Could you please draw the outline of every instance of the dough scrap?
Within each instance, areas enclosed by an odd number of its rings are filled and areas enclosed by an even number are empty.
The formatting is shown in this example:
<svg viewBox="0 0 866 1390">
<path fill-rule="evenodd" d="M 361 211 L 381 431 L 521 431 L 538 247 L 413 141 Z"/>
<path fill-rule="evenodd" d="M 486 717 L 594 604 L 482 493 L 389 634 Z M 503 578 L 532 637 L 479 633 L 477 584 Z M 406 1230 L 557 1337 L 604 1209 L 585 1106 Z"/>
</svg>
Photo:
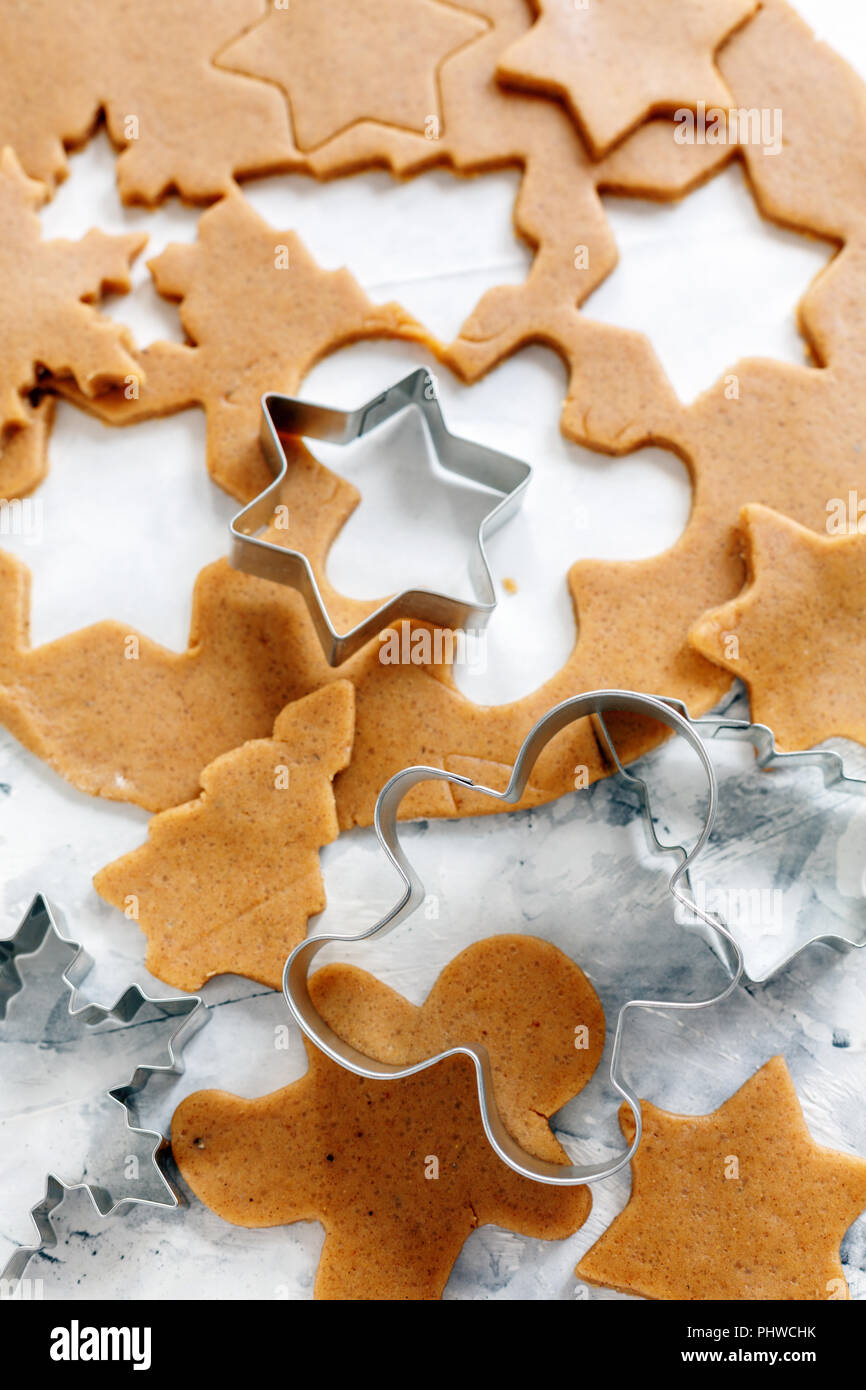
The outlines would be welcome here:
<svg viewBox="0 0 866 1390">
<path fill-rule="evenodd" d="M 771 728 L 781 750 L 807 749 L 834 735 L 866 743 L 866 711 L 862 695 L 866 666 L 866 520 L 861 524 L 854 492 L 852 512 L 848 495 L 838 498 L 838 522 L 853 533 L 820 535 L 763 506 L 745 506 L 740 520 L 747 553 L 748 584 L 738 597 L 704 615 L 692 629 L 691 642 L 705 657 L 743 679 L 749 691 L 752 719 Z"/>
<path fill-rule="evenodd" d="M 279 989 L 286 957 L 305 935 L 309 918 L 324 909 L 326 901 L 317 852 L 339 834 L 331 783 L 335 774 L 349 763 L 353 733 L 354 688 L 342 680 L 287 706 L 278 716 L 271 739 L 251 741 L 214 761 L 201 774 L 202 793 L 196 800 L 158 815 L 149 825 L 147 843 L 104 867 L 93 880 L 100 897 L 133 915 L 149 938 L 145 966 L 158 978 L 181 989 L 196 990 L 216 974 L 234 973 Z"/>
<path fill-rule="evenodd" d="M 211 60 L 220 49 L 263 15 L 264 0 L 124 0 L 67 0 L 60 21 L 54 0 L 5 0 L 0 17 L 0 62 L 5 76 L 0 96 L 0 142 L 14 146 L 27 173 L 51 186 L 67 174 L 66 150 L 85 143 L 103 112 L 109 135 L 118 151 L 117 176 L 122 200 L 153 205 L 174 189 L 192 202 L 210 201 L 231 189 L 235 176 L 269 173 L 298 164 L 283 100 L 269 84 L 218 69 Z"/>
<path fill-rule="evenodd" d="M 99 313 L 94 304 L 107 292 L 124 293 L 130 288 L 129 265 L 145 244 L 146 237 L 139 233 L 111 236 L 92 228 L 80 241 L 43 240 L 37 212 L 46 199 L 46 187 L 26 177 L 13 151 L 6 147 L 0 154 L 0 418 L 0 436 L 29 428 L 33 415 L 26 397 L 47 373 L 73 379 L 84 399 L 111 383 L 120 383 L 137 370 L 126 328 Z"/>
</svg>

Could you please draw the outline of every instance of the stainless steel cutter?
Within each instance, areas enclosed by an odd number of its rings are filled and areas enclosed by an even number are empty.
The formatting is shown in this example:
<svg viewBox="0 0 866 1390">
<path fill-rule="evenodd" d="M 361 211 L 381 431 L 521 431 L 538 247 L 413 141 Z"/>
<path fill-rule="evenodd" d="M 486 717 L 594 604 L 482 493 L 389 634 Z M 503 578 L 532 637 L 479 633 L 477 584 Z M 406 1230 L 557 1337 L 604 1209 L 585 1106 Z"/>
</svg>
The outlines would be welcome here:
<svg viewBox="0 0 866 1390">
<path fill-rule="evenodd" d="M 248 573 L 295 588 L 304 597 L 328 663 L 338 666 L 396 619 L 416 619 L 447 629 L 484 628 L 496 605 L 496 594 L 484 544 L 519 508 L 532 473 L 531 466 L 509 455 L 450 433 L 444 420 L 432 374 L 421 367 L 362 406 L 348 412 L 273 393 L 262 397 L 261 445 L 274 475 L 273 483 L 234 517 L 230 525 L 232 566 Z M 326 440 L 343 446 L 369 434 L 410 406 L 420 411 L 440 465 L 450 473 L 490 489 L 500 497 L 480 523 L 470 561 L 470 580 L 475 593 L 469 599 L 413 588 L 394 595 L 349 631 L 340 633 L 334 628 L 309 560 L 302 552 L 277 545 L 258 534 L 272 519 L 289 465 L 282 436 Z"/>
<path fill-rule="evenodd" d="M 572 1186 L 611 1176 L 629 1163 L 639 1144 L 642 1130 L 640 1101 L 622 1073 L 622 1043 L 627 1014 L 634 1009 L 689 1011 L 721 1003 L 734 991 L 743 973 L 743 955 L 733 935 L 715 915 L 701 911 L 687 892 L 688 871 L 709 838 L 716 817 L 717 797 L 716 773 L 701 736 L 684 714 L 662 699 L 630 691 L 602 690 L 576 696 L 551 709 L 531 730 L 517 755 L 507 787 L 501 792 L 437 767 L 410 767 L 391 778 L 378 797 L 374 825 L 381 846 L 403 882 L 403 891 L 393 908 L 375 924 L 352 936 L 326 934 L 309 938 L 294 949 L 286 964 L 282 986 L 289 1008 L 304 1034 L 334 1061 L 361 1076 L 373 1079 L 409 1077 L 455 1054 L 468 1056 L 474 1064 L 483 1126 L 493 1148 L 508 1165 L 521 1175 L 553 1185 Z M 670 851 L 679 861 L 668 883 L 673 898 L 695 915 L 701 932 L 724 966 L 727 982 L 716 995 L 697 1001 L 629 1000 L 619 1012 L 610 1062 L 610 1080 L 635 1117 L 635 1136 L 628 1148 L 610 1161 L 584 1165 L 561 1165 L 534 1157 L 518 1145 L 505 1128 L 496 1103 L 489 1054 L 483 1045 L 471 1041 L 448 1049 L 420 1063 L 404 1066 L 380 1062 L 351 1047 L 329 1027 L 316 1009 L 308 989 L 308 972 L 317 953 L 330 942 L 361 942 L 390 932 L 423 905 L 426 890 L 400 844 L 397 815 L 402 798 L 418 783 L 429 780 L 448 781 L 510 805 L 520 801 L 537 757 L 556 734 L 577 720 L 612 709 L 653 717 L 683 738 L 696 755 L 707 781 L 707 803 L 704 824 L 691 850 L 660 845 L 650 824 L 654 846 Z"/>
</svg>

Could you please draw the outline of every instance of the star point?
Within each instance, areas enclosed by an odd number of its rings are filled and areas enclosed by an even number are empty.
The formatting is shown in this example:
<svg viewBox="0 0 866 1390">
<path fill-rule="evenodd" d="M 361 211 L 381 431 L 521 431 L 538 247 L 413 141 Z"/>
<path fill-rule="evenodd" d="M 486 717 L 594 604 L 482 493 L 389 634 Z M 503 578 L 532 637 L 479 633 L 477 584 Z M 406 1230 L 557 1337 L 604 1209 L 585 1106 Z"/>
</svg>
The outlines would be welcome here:
<svg viewBox="0 0 866 1390">
<path fill-rule="evenodd" d="M 317 1299 L 439 1299 L 458 1254 L 472 1231 L 487 1223 L 540 1239 L 562 1239 L 584 1224 L 592 1205 L 586 1185 L 561 1189 L 520 1176 L 498 1158 L 482 1127 L 474 1069 L 466 1057 L 451 1056 L 409 1078 L 370 1080 L 338 1065 L 305 1040 L 309 1069 L 303 1077 L 275 1093 L 250 1100 L 218 1091 L 197 1092 L 183 1100 L 172 1121 L 172 1150 L 187 1183 L 209 1208 L 237 1226 L 265 1227 L 319 1219 L 326 1236 L 314 1289 Z M 484 1028 L 498 1094 L 509 1126 L 554 1163 L 567 1160 L 547 1118 L 592 1076 L 603 1045 L 603 1016 L 596 996 L 577 968 L 550 945 L 525 936 L 493 937 L 466 949 L 440 976 L 424 1006 L 416 1007 L 358 968 L 335 963 L 316 973 L 322 1004 L 336 1029 L 366 1044 L 375 1036 L 378 1050 L 406 1059 Z M 595 1049 L 579 1057 L 572 1046 L 575 1011 L 595 1022 Z M 539 1004 L 553 1001 L 539 1027 Z"/>
</svg>

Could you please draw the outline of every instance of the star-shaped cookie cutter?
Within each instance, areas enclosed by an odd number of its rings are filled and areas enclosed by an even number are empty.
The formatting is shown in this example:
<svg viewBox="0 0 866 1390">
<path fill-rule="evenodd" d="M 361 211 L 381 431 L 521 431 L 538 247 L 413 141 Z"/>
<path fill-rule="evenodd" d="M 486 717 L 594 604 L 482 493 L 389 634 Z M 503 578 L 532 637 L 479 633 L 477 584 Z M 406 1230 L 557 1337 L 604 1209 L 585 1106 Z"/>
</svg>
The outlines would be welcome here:
<svg viewBox="0 0 866 1390">
<path fill-rule="evenodd" d="M 447 629 L 484 628 L 496 605 L 496 593 L 484 543 L 519 509 L 532 473 L 531 466 L 509 455 L 450 433 L 445 423 L 432 374 L 420 367 L 358 409 L 345 411 L 270 392 L 262 397 L 261 443 L 275 481 L 232 519 L 230 563 L 244 572 L 295 588 L 304 598 L 326 657 L 330 665 L 338 666 L 396 619 L 416 619 Z M 393 596 L 350 630 L 339 634 L 331 621 L 309 559 L 303 552 L 277 545 L 255 534 L 271 522 L 289 465 L 281 435 L 346 445 L 366 435 L 410 406 L 419 409 L 438 461 L 446 471 L 499 493 L 500 499 L 480 522 L 469 566 L 473 599 L 469 600 L 421 589 L 409 589 Z"/>
<path fill-rule="evenodd" d="M 678 712 L 703 739 L 749 743 L 756 752 L 755 765 L 759 771 L 789 768 L 817 768 L 821 771 L 825 788 L 836 788 L 843 793 L 856 796 L 866 796 L 866 780 L 846 773 L 843 757 L 835 750 L 823 748 L 784 751 L 777 748 L 774 733 L 768 726 L 720 713 L 692 718 L 682 700 L 670 698 L 663 702 Z M 866 949 L 866 920 L 858 937 L 842 931 L 829 932 L 819 927 L 763 973 L 754 973 L 743 967 L 743 980 L 754 985 L 763 986 L 787 969 L 800 955 L 816 944 L 823 944 L 840 951 Z M 628 782 L 637 794 L 645 813 L 645 820 L 655 847 L 661 852 L 686 853 L 684 845 L 664 842 L 657 835 L 649 787 L 645 781 L 623 766 L 601 714 L 598 723 L 609 755 L 619 775 Z M 690 896 L 694 896 L 688 866 L 683 874 Z"/>
<path fill-rule="evenodd" d="M 180 996 L 157 999 L 144 993 L 138 985 L 129 986 L 109 1008 L 93 1003 L 77 1005 L 77 990 L 93 963 L 80 944 L 63 935 L 44 896 L 36 894 L 14 936 L 0 941 L 0 1026 L 5 1020 L 10 999 L 29 988 L 17 969 L 17 958 L 32 955 L 51 937 L 71 950 L 73 956 L 58 978 L 58 1008 L 65 1002 L 68 1017 L 88 1027 L 111 1020 L 122 1026 L 133 1024 L 144 1007 L 155 1006 L 169 1019 L 178 1020 L 165 1044 L 169 1060 L 163 1064 L 143 1064 L 136 1066 L 129 1080 L 104 1092 L 108 1099 L 122 1109 L 127 1131 L 151 1143 L 150 1160 L 164 1197 L 117 1195 L 98 1180 L 68 1183 L 53 1173 L 47 1176 L 45 1194 L 29 1211 L 41 1243 L 16 1250 L 0 1272 L 0 1282 L 21 1280 L 31 1257 L 56 1242 L 50 1217 L 71 1189 L 85 1188 L 100 1216 L 107 1217 L 127 1203 L 149 1206 L 177 1207 L 181 1200 L 167 1173 L 168 1142 L 163 1134 L 133 1124 L 133 1104 L 153 1075 L 182 1074 L 184 1067 L 181 1052 L 189 1038 L 208 1018 L 208 1010 L 199 997 Z"/>
<path fill-rule="evenodd" d="M 296 947 L 285 964 L 283 987 L 288 1006 L 304 1034 L 334 1061 L 367 1079 L 406 1078 L 454 1055 L 467 1055 L 474 1063 L 482 1122 L 487 1138 L 500 1157 L 520 1175 L 552 1185 L 570 1186 L 610 1177 L 629 1163 L 640 1142 L 642 1127 L 640 1101 L 622 1073 L 622 1046 L 626 1018 L 631 1009 L 691 1011 L 721 1003 L 735 990 L 743 974 L 743 954 L 733 935 L 717 917 L 700 909 L 680 883 L 688 883 L 688 871 L 710 837 L 717 810 L 717 783 L 715 769 L 703 741 L 693 724 L 668 702 L 653 696 L 630 691 L 604 690 L 577 695 L 553 708 L 536 723 L 519 750 L 506 788 L 501 792 L 444 769 L 424 766 L 411 767 L 394 775 L 380 793 L 375 810 L 375 827 L 379 842 L 404 883 L 403 892 L 394 907 L 372 927 L 354 935 L 324 934 L 309 938 Z M 704 824 L 691 850 L 676 846 L 662 848 L 680 861 L 669 879 L 671 896 L 698 919 L 697 928 L 723 964 L 729 978 L 724 988 L 709 998 L 693 1001 L 628 1000 L 619 1012 L 611 1055 L 609 1080 L 630 1108 L 635 1124 L 635 1136 L 627 1151 L 603 1163 L 562 1165 L 538 1159 L 519 1146 L 504 1127 L 496 1102 L 489 1055 L 482 1044 L 471 1043 L 455 1046 L 417 1064 L 402 1066 L 380 1062 L 351 1047 L 331 1029 L 315 1008 L 308 989 L 308 972 L 317 953 L 329 943 L 366 941 L 389 932 L 418 909 L 425 901 L 425 889 L 399 841 L 397 813 L 402 799 L 419 782 L 440 779 L 479 792 L 502 803 L 513 804 L 521 800 L 534 764 L 544 747 L 564 728 L 583 717 L 600 715 L 608 709 L 652 717 L 681 736 L 698 757 L 707 781 L 708 795 Z M 652 830 L 652 844 L 660 845 Z"/>
</svg>

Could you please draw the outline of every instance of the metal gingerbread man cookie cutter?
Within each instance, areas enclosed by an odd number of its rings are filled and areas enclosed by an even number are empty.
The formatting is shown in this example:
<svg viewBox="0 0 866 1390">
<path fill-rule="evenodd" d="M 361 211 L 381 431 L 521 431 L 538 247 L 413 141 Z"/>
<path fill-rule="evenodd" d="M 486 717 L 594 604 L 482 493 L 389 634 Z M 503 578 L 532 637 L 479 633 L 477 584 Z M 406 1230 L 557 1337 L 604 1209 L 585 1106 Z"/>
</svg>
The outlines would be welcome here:
<svg viewBox="0 0 866 1390">
<path fill-rule="evenodd" d="M 474 1063 L 482 1122 L 490 1144 L 507 1165 L 525 1177 L 552 1185 L 571 1186 L 610 1177 L 628 1164 L 640 1144 L 642 1125 L 640 1101 L 622 1073 L 623 1034 L 628 1013 L 636 1009 L 692 1011 L 720 1004 L 735 990 L 743 974 L 743 954 L 731 932 L 712 914 L 703 912 L 683 889 L 690 868 L 708 840 L 716 818 L 717 784 L 715 769 L 703 741 L 690 720 L 665 700 L 631 691 L 603 690 L 577 695 L 552 709 L 536 723 L 520 748 L 506 788 L 501 792 L 440 768 L 421 766 L 405 769 L 391 778 L 378 797 L 374 824 L 380 844 L 402 880 L 404 890 L 395 905 L 374 925 L 354 935 L 326 934 L 310 937 L 295 948 L 285 964 L 283 987 L 288 1006 L 304 1034 L 332 1060 L 367 1079 L 407 1078 L 457 1054 L 467 1056 Z M 423 905 L 425 888 L 399 843 L 397 811 L 405 795 L 418 783 L 429 780 L 444 780 L 510 805 L 520 801 L 537 758 L 553 737 L 576 720 L 613 710 L 650 716 L 678 734 L 695 751 L 707 780 L 708 795 L 705 822 L 692 848 L 662 847 L 680 860 L 668 882 L 672 896 L 698 918 L 698 928 L 724 966 L 729 981 L 716 995 L 696 1001 L 628 1000 L 619 1011 L 610 1061 L 610 1081 L 632 1111 L 636 1134 L 626 1151 L 603 1163 L 562 1165 L 536 1158 L 517 1144 L 504 1127 L 495 1098 L 490 1059 L 485 1046 L 471 1042 L 451 1047 L 419 1063 L 404 1066 L 380 1062 L 356 1050 L 335 1033 L 317 1011 L 308 989 L 308 974 L 315 956 L 328 944 L 366 941 L 390 932 Z"/>
<path fill-rule="evenodd" d="M 481 444 L 454 435 L 446 428 L 433 377 L 427 369 L 419 368 L 356 410 L 345 411 L 274 393 L 263 395 L 261 437 L 264 454 L 273 472 L 274 482 L 232 519 L 230 560 L 235 569 L 294 588 L 303 596 L 327 660 L 333 666 L 341 664 L 396 619 L 420 620 L 448 629 L 484 628 L 496 605 L 496 593 L 484 544 L 520 506 L 533 469 L 525 462 Z M 470 600 L 418 588 L 407 589 L 391 597 L 352 629 L 339 633 L 332 623 L 310 561 L 303 552 L 275 544 L 256 534 L 272 520 L 289 464 L 281 436 L 322 440 L 344 446 L 365 436 L 411 406 L 420 411 L 439 464 L 449 473 L 489 489 L 500 497 L 480 523 L 470 555 L 469 574 L 473 595 Z"/>
</svg>

